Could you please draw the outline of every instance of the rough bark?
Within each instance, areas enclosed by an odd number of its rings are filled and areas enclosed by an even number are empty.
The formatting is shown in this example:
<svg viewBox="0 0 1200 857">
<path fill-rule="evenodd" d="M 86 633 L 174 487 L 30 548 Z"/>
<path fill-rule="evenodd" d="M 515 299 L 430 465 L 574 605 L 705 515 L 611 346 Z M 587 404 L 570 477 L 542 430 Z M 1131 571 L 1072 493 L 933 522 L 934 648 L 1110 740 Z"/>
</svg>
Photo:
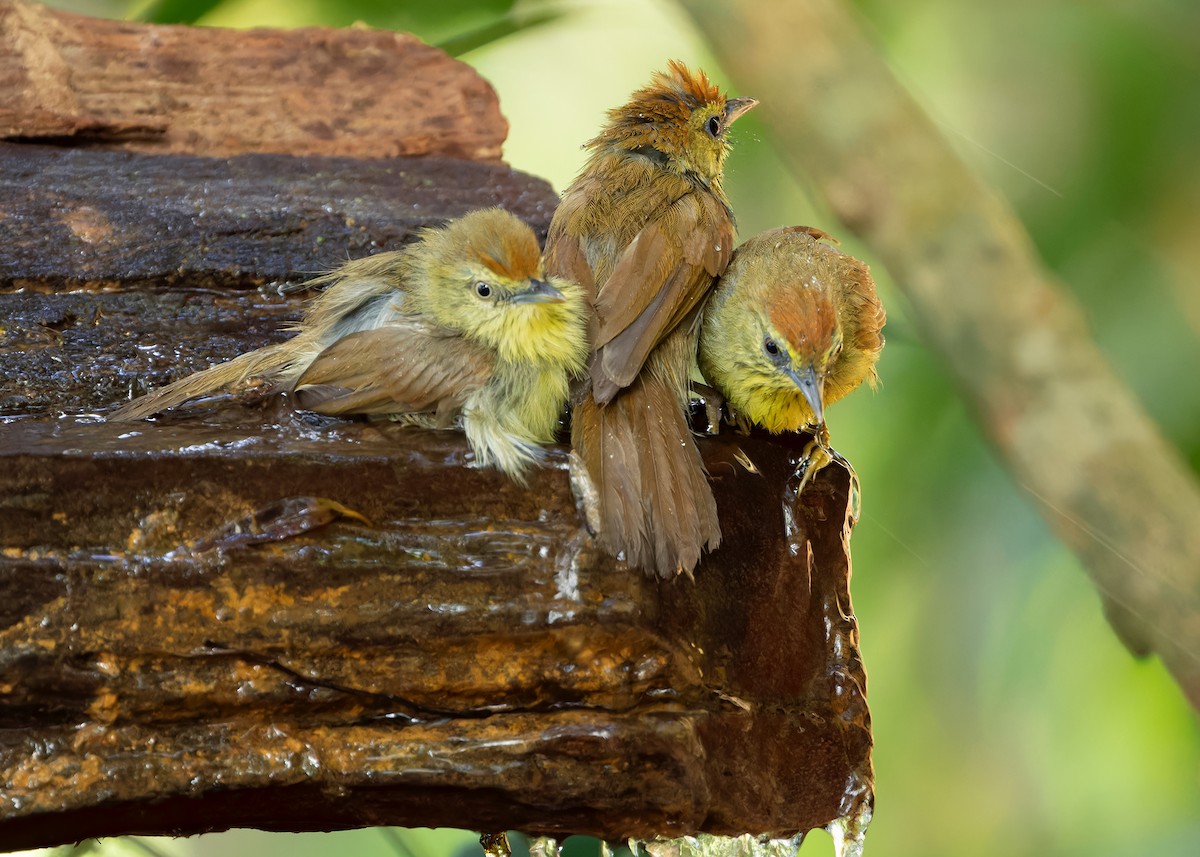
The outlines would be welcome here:
<svg viewBox="0 0 1200 857">
<path fill-rule="evenodd" d="M 845 2 L 822 0 L 769 7 L 755 2 L 683 1 L 740 87 L 764 101 L 758 114 L 771 127 L 794 171 L 823 194 L 837 215 L 870 244 L 908 297 L 914 318 L 955 376 L 981 426 L 1055 532 L 1077 554 L 1104 599 L 1117 630 L 1136 651 L 1158 653 L 1195 707 L 1200 707 L 1200 490 L 1190 469 L 1117 376 L 1090 336 L 1082 309 L 1043 264 L 1011 208 L 967 169 L 928 117 L 892 75 Z M 804 33 L 804 50 L 796 50 L 795 33 Z"/>
<path fill-rule="evenodd" d="M 797 449 L 755 439 L 719 439 L 706 444 L 727 542 L 688 579 L 658 585 L 596 551 L 575 510 L 562 452 L 522 490 L 493 471 L 469 468 L 469 450 L 458 435 L 305 418 L 282 407 L 268 413 L 231 407 L 243 422 L 190 421 L 134 427 L 70 418 L 9 423 L 0 455 L 0 682 L 0 844 L 24 849 L 119 833 L 190 833 L 245 825 L 278 830 L 332 829 L 359 825 L 455 826 L 608 837 L 796 832 L 857 812 L 870 800 L 870 733 L 855 621 L 848 608 L 848 474 L 832 467 L 795 503 Z M 752 474 L 734 459 L 740 452 L 758 467 Z M 795 528 L 785 533 L 785 510 L 793 511 Z"/>
<path fill-rule="evenodd" d="M 0 138 L 68 142 L 143 152 L 224 155 L 250 152 L 367 157 L 434 155 L 497 160 L 507 131 L 494 90 L 472 69 L 410 35 L 358 27 L 346 29 L 238 30 L 145 24 L 87 18 L 22 0 L 0 1 Z"/>
<path fill-rule="evenodd" d="M 334 267 L 347 259 L 397 247 L 414 239 L 418 230 L 481 207 L 503 204 L 544 234 L 557 199 L 546 181 L 515 172 L 504 164 L 441 158 L 358 159 L 247 154 L 225 158 L 166 156 L 0 143 L 0 223 L 6 243 L 0 258 L 0 289 L 64 290 L 135 284 L 242 287 L 299 280 Z"/>
</svg>

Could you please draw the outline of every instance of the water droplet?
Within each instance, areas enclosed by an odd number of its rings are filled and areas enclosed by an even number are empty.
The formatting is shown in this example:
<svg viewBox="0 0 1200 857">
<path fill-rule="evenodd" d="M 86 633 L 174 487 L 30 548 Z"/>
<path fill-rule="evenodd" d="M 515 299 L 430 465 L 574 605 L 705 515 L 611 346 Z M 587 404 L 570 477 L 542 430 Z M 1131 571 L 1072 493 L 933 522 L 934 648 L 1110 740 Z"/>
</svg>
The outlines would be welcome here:
<svg viewBox="0 0 1200 857">
<path fill-rule="evenodd" d="M 773 839 L 766 836 L 755 836 L 748 834 L 732 837 L 701 834 L 673 839 L 658 839 L 645 843 L 645 850 L 652 857 L 795 857 L 804 839 L 804 834 L 800 833 L 792 837 Z"/>
<path fill-rule="evenodd" d="M 862 857 L 866 831 L 872 816 L 871 800 L 863 800 L 861 804 L 853 809 L 850 814 L 834 820 L 826 828 L 833 839 L 837 857 Z"/>
<path fill-rule="evenodd" d="M 861 514 L 861 488 L 859 480 L 855 471 L 849 467 L 850 477 L 850 481 L 848 495 L 848 515 L 850 526 L 856 525 L 860 518 Z"/>
<path fill-rule="evenodd" d="M 505 832 L 497 833 L 481 833 L 480 838 L 480 843 L 486 857 L 511 857 L 511 849 Z"/>
</svg>

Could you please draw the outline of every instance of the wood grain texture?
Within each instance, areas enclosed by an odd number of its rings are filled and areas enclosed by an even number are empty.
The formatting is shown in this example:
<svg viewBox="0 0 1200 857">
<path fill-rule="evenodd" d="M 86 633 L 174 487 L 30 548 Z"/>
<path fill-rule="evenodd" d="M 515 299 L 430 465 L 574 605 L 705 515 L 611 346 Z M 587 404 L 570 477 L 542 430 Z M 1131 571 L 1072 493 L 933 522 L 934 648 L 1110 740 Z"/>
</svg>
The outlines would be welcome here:
<svg viewBox="0 0 1200 857">
<path fill-rule="evenodd" d="M 80 144 L 132 151 L 220 156 L 247 152 L 366 157 L 435 155 L 484 160 L 498 160 L 507 129 L 494 90 L 473 69 L 410 35 L 366 28 L 234 31 L 226 29 L 144 24 L 82 17 L 23 0 L 0 1 L 0 138 Z"/>
<path fill-rule="evenodd" d="M 724 438 L 705 444 L 727 539 L 689 581 L 653 582 L 597 550 L 576 513 L 561 450 L 524 490 L 493 471 L 470 468 L 468 447 L 457 434 L 312 418 L 278 403 L 271 410 L 227 408 L 202 418 L 131 427 L 78 418 L 5 423 L 0 457 L 0 838 L 6 847 L 25 848 L 126 832 L 196 832 L 243 825 L 286 831 L 368 825 L 455 826 L 608 837 L 791 832 L 822 826 L 870 798 L 870 734 L 855 622 L 848 606 L 848 474 L 828 467 L 798 503 L 794 495 L 798 450 L 764 439 Z M 317 497 L 335 500 L 361 515 L 307 530 L 328 520 Z M 755 474 L 734 461 L 739 453 L 755 463 Z M 236 538 L 257 527 L 256 544 Z"/>
<path fill-rule="evenodd" d="M 164 285 L 246 287 L 272 282 L 295 282 L 329 270 L 348 259 L 400 246 L 415 239 L 418 230 L 478 208 L 503 204 L 544 235 L 557 198 L 547 182 L 515 171 L 505 165 L 444 158 L 361 159 L 250 154 L 225 158 L 150 155 L 71 148 L 0 143 L 0 225 L 6 240 L 0 256 L 0 291 L 22 288 L 50 291 L 106 286 Z"/>
</svg>

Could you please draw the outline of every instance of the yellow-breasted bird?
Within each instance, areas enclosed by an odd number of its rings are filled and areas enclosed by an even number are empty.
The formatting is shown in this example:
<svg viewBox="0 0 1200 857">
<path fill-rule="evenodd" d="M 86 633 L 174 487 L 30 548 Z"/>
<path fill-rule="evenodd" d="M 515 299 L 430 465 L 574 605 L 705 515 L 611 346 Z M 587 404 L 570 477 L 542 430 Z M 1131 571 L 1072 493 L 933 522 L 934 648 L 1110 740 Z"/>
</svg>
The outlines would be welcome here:
<svg viewBox="0 0 1200 857">
<path fill-rule="evenodd" d="M 732 253 L 734 222 L 721 182 L 731 123 L 758 102 L 751 98 L 727 98 L 702 72 L 694 74 L 674 60 L 623 106 L 609 112 L 607 125 L 586 146 L 591 152 L 581 173 L 567 189 L 551 223 L 546 252 L 547 270 L 581 283 L 593 301 L 592 352 L 587 389 L 572 410 L 572 445 L 594 488 L 588 515 L 602 546 L 636 566 L 664 577 L 691 572 L 704 548 L 714 548 L 721 540 L 715 502 L 686 418 L 689 368 L 694 358 L 701 303 Z"/>
<path fill-rule="evenodd" d="M 824 409 L 867 380 L 873 387 L 877 381 L 875 366 L 884 344 L 885 313 L 866 265 L 822 241 L 830 236 L 810 227 L 784 227 L 758 234 L 738 247 L 705 308 L 697 362 L 706 380 L 722 394 L 735 412 L 772 432 L 794 431 L 815 426 L 824 445 Z"/>
<path fill-rule="evenodd" d="M 587 363 L 587 307 L 582 289 L 572 281 L 546 277 L 536 237 L 528 225 L 504 209 L 476 210 L 437 229 L 424 230 L 418 242 L 403 249 L 354 260 L 309 284 L 327 287 L 313 299 L 291 340 L 250 352 L 161 388 L 121 407 L 109 419 L 134 420 L 259 376 L 280 390 L 294 391 L 300 406 L 330 415 L 358 414 L 381 415 L 419 426 L 444 428 L 460 424 L 480 465 L 494 465 L 519 481 L 542 454 L 540 444 L 552 442 L 573 379 L 583 374 Z"/>
</svg>

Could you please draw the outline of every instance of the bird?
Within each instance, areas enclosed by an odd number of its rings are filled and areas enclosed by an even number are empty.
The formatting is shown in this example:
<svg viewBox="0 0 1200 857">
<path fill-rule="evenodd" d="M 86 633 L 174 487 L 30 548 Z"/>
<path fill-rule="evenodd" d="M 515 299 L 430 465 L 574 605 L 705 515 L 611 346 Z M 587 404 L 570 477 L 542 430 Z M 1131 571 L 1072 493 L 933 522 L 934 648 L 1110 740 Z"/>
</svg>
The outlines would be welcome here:
<svg viewBox="0 0 1200 857">
<path fill-rule="evenodd" d="M 878 382 L 876 365 L 885 342 L 882 331 L 887 317 L 866 264 L 826 243 L 834 239 L 821 230 L 804 226 L 790 226 L 759 233 L 739 246 L 704 308 L 697 356 L 700 372 L 739 417 L 772 433 L 814 430 L 818 445 L 829 454 L 825 409 L 866 382 L 874 388 Z"/>
<path fill-rule="evenodd" d="M 721 183 L 732 123 L 758 103 L 753 97 L 729 98 L 703 74 L 674 59 L 623 105 L 610 111 L 605 126 L 584 146 L 589 153 L 581 172 L 567 188 L 550 224 L 546 248 L 547 271 L 581 283 L 593 306 L 588 376 L 572 398 L 572 477 L 578 484 L 589 526 L 603 549 L 651 575 L 666 579 L 692 573 L 704 549 L 713 550 L 721 540 L 716 505 L 688 419 L 689 369 L 694 360 L 701 304 L 732 255 L 735 220 Z"/>
<path fill-rule="evenodd" d="M 568 400 L 571 382 L 586 372 L 588 311 L 584 291 L 574 281 L 546 276 L 534 230 L 509 211 L 493 208 L 473 211 L 440 227 L 423 230 L 416 242 L 403 249 L 352 260 L 306 284 L 323 289 L 310 302 L 291 339 L 247 353 L 177 381 L 125 404 L 108 417 L 118 421 L 137 420 L 254 378 L 264 378 L 275 390 L 293 392 L 300 407 L 329 415 L 370 414 L 428 428 L 462 427 L 479 466 L 495 466 L 522 485 L 530 467 L 543 459 L 542 445 L 553 441 Z"/>
</svg>

